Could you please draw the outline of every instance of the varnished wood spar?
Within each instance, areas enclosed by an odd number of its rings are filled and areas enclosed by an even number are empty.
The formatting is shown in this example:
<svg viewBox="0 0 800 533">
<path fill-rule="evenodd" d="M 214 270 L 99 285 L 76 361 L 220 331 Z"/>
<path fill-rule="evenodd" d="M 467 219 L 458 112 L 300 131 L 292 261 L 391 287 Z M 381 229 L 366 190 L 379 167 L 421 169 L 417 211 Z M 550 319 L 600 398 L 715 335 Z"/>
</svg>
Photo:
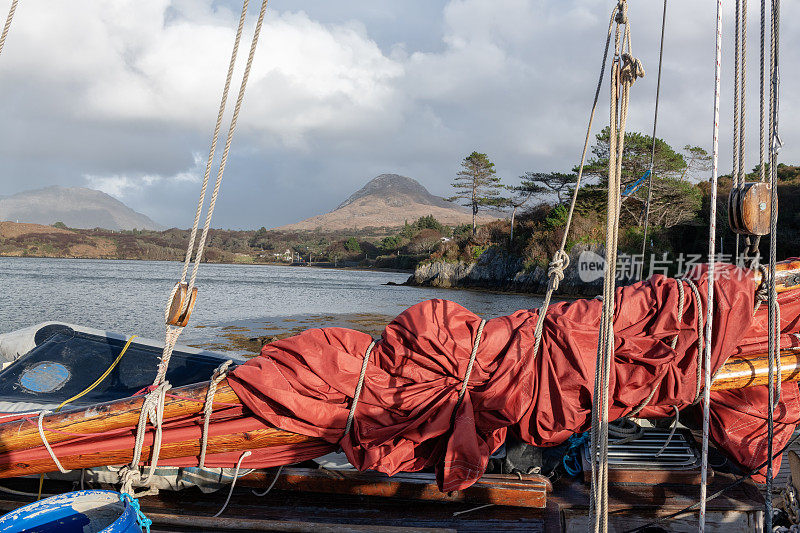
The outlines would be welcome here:
<svg viewBox="0 0 800 533">
<path fill-rule="evenodd" d="M 776 291 L 780 293 L 800 288 L 800 261 L 790 261 L 788 260 L 777 263 L 776 268 Z M 755 282 L 759 287 L 762 282 L 762 275 L 761 271 L 755 271 Z"/>
<path fill-rule="evenodd" d="M 207 454 L 233 452 L 285 445 L 298 445 L 311 442 L 319 442 L 319 439 L 269 428 L 240 433 L 212 436 L 208 438 Z M 78 469 L 109 465 L 118 465 L 130 462 L 133 457 L 133 449 L 126 449 L 83 453 L 71 455 L 58 454 L 58 458 L 65 469 Z M 0 465 L 0 478 L 6 478 L 57 471 L 57 467 L 48 455 L 47 458 L 15 462 L 10 464 Z M 197 457 L 200 453 L 200 439 L 162 444 L 159 458 L 166 459 L 188 457 Z M 142 446 L 142 458 L 146 460 L 150 456 L 151 446 Z"/>
<path fill-rule="evenodd" d="M 767 354 L 760 354 L 755 356 L 746 357 L 736 356 L 730 358 L 720 370 L 714 380 L 711 390 L 723 390 L 740 389 L 755 386 L 768 384 L 769 364 Z M 800 381 L 800 349 L 781 350 L 781 373 L 783 382 L 793 382 Z"/>
<path fill-rule="evenodd" d="M 43 422 L 44 427 L 57 431 L 80 434 L 100 433 L 125 428 L 132 428 L 136 426 L 144 399 L 140 396 L 110 402 L 93 406 L 68 410 L 45 416 Z M 165 401 L 164 419 L 195 415 L 202 412 L 209 384 L 205 382 L 174 389 L 168 393 L 182 398 L 167 397 Z M 24 420 L 17 420 L 0 424 L 0 453 L 31 448 L 42 445 L 36 421 Z M 226 379 L 219 384 L 213 401 L 225 404 L 242 405 Z M 48 432 L 48 441 L 52 444 L 76 438 L 74 436 L 62 433 Z"/>
<path fill-rule="evenodd" d="M 45 417 L 44 427 L 83 434 L 97 433 L 123 428 L 133 428 L 138 420 L 138 409 L 141 405 L 141 399 L 129 399 Z M 234 452 L 279 445 L 316 443 L 322 440 L 277 429 L 264 429 L 249 432 L 209 437 L 208 453 Z M 734 357 L 720 369 L 712 387 L 713 390 L 725 390 L 766 384 L 768 379 L 768 367 L 766 354 L 761 354 L 749 357 Z M 19 451 L 42 445 L 35 423 L 16 421 L 0 425 L 0 439 L 5 451 Z M 58 456 L 65 469 L 76 469 L 126 463 L 132 459 L 132 449 Z M 49 457 L 44 459 L 0 465 L 0 478 L 43 473 L 53 471 L 57 468 Z M 161 451 L 161 458 L 191 457 L 198 455 L 200 450 L 199 438 L 195 440 L 164 444 Z M 800 381 L 800 349 L 782 350 L 782 368 L 783 382 Z M 202 409 L 202 402 L 170 398 L 165 411 L 165 418 L 195 414 Z M 177 394 L 189 398 L 204 397 L 207 383 L 175 390 Z M 226 403 L 239 403 L 229 385 L 223 383 L 215 398 Z M 49 432 L 51 443 L 67 441 L 75 436 Z M 142 457 L 148 457 L 150 450 L 145 446 Z"/>
</svg>

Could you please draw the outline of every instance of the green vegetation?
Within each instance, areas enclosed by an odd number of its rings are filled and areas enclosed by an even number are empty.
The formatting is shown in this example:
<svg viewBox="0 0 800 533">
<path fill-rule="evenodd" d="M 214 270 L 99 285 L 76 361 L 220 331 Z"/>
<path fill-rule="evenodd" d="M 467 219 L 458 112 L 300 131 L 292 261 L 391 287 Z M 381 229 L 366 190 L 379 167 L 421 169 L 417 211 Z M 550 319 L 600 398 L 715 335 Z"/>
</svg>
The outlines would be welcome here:
<svg viewBox="0 0 800 533">
<path fill-rule="evenodd" d="M 205 259 L 210 262 L 263 263 L 311 263 L 315 265 L 412 269 L 423 261 L 474 262 L 490 248 L 520 259 L 527 269 L 547 265 L 561 242 L 577 174 L 546 171 L 530 171 L 521 176 L 518 186 L 504 186 L 495 175 L 494 165 L 485 154 L 474 152 L 462 161 L 462 168 L 454 185 L 475 216 L 482 207 L 507 208 L 512 218 L 479 225 L 445 226 L 432 215 L 424 216 L 397 229 L 372 228 L 342 232 L 299 231 L 295 232 L 275 231 L 262 227 L 254 231 L 210 230 Z M 705 254 L 706 248 L 710 194 L 707 178 L 708 154 L 700 147 L 686 146 L 678 152 L 661 139 L 657 139 L 649 233 L 649 251 L 658 256 L 664 253 Z M 0 231 L 0 255 L 165 260 L 183 260 L 189 236 L 189 230 L 144 231 L 77 230 L 58 222 L 51 227 L 28 233 L 13 229 Z M 586 182 L 580 193 L 567 246 L 603 244 L 607 190 L 608 130 L 597 135 L 585 174 Z M 800 204 L 800 166 L 779 164 L 779 205 L 778 256 L 800 256 L 800 211 L 793 207 Z M 647 197 L 646 181 L 624 200 L 620 217 L 620 252 L 638 255 L 642 244 L 643 207 Z M 626 149 L 623 159 L 623 181 L 629 186 L 648 170 L 652 137 L 634 132 L 626 133 Z M 732 183 L 729 175 L 720 177 L 718 213 L 720 228 L 727 228 L 727 198 Z M 722 248 L 729 254 L 734 248 L 735 236 L 729 231 L 722 231 Z M 758 179 L 760 169 L 754 168 L 748 179 Z M 766 251 L 767 239 L 762 239 L 762 251 Z"/>
</svg>

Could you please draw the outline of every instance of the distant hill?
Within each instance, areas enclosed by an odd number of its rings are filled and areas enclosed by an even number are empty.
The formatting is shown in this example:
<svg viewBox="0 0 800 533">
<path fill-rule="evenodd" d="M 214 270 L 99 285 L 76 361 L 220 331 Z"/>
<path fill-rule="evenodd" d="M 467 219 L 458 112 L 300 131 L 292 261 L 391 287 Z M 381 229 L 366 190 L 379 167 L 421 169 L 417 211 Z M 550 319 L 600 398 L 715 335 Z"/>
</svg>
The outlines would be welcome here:
<svg viewBox="0 0 800 533">
<path fill-rule="evenodd" d="M 86 188 L 68 188 L 53 186 L 46 188 L 22 192 L 11 196 L 0 197 L 0 220 L 49 225 L 59 221 L 72 228 L 93 228 L 98 227 L 113 230 L 121 230 L 140 229 L 159 230 L 164 228 L 145 215 L 138 213 L 114 198 L 100 191 Z"/>
<path fill-rule="evenodd" d="M 313 217 L 294 224 L 283 226 L 275 229 L 281 231 L 316 230 L 332 231 L 373 227 L 402 227 L 406 221 L 412 222 L 423 216 L 432 215 L 442 223 L 451 226 L 472 222 L 471 214 L 467 209 L 432 194 L 423 186 L 414 179 L 394 174 L 383 174 L 373 179 L 343 202 L 331 212 Z M 495 218 L 483 216 L 479 221 L 486 222 Z"/>
</svg>

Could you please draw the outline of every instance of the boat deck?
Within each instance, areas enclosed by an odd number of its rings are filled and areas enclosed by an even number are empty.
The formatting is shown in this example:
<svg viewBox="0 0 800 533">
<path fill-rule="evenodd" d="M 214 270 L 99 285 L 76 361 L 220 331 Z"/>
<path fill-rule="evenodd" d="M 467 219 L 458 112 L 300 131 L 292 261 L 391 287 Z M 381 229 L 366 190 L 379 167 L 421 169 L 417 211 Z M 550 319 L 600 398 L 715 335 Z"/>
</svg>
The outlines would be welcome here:
<svg viewBox="0 0 800 533">
<path fill-rule="evenodd" d="M 227 495 L 225 490 L 209 495 L 194 489 L 141 498 L 142 509 L 154 521 L 153 532 L 188 532 L 281 531 L 322 533 L 329 532 L 352 532 L 403 533 L 410 531 L 445 531 L 476 532 L 480 531 L 583 532 L 589 530 L 588 502 L 588 485 L 580 480 L 563 480 L 556 483 L 544 509 L 495 506 L 480 508 L 472 503 L 429 502 L 336 494 L 320 494 L 274 490 L 264 497 L 254 496 L 249 488 L 237 488 L 222 518 L 211 518 L 221 507 Z M 698 486 L 685 484 L 655 485 L 631 484 L 625 485 L 611 484 L 610 531 L 627 531 L 697 502 Z M 763 520 L 763 501 L 756 484 L 744 483 L 708 503 L 707 531 L 744 532 L 760 531 Z M 697 531 L 697 514 L 685 515 L 660 526 L 663 531 Z M 31 502 L 31 498 L 0 493 L 0 510 L 5 512 Z M 3 484 L 8 488 L 34 492 L 38 479 L 10 479 Z M 715 474 L 708 490 L 713 493 L 733 481 L 736 477 L 726 474 Z M 73 490 L 72 484 L 47 480 L 44 487 L 49 493 Z M 454 516 L 454 514 L 471 509 L 475 510 Z"/>
</svg>

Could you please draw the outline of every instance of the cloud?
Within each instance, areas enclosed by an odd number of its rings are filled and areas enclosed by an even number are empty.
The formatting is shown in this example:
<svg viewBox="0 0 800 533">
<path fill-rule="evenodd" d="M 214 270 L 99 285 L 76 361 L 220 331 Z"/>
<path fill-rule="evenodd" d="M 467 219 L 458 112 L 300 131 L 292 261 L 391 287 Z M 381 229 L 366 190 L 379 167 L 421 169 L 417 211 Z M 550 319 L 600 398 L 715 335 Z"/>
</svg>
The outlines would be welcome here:
<svg viewBox="0 0 800 533">
<path fill-rule="evenodd" d="M 570 170 L 580 154 L 612 6 L 589 0 L 409 0 L 339 1 L 308 0 L 301 11 L 289 0 L 271 1 L 229 161 L 215 225 L 230 227 L 276 226 L 329 210 L 375 175 L 392 171 L 415 177 L 437 194 L 446 195 L 461 158 L 474 149 L 489 153 L 507 183 L 528 170 Z M 53 184 L 99 187 L 157 220 L 179 226 L 190 226 L 240 9 L 238 2 L 204 0 L 78 1 L 21 4 L 0 61 L 0 117 L 0 183 L 8 193 Z M 659 134 L 676 147 L 691 143 L 711 148 L 715 6 L 687 0 L 670 1 Z M 651 131 L 661 10 L 635 2 L 630 6 L 634 51 L 644 62 L 649 74 L 634 86 L 629 128 Z M 723 81 L 722 170 L 730 168 L 729 160 L 732 15 L 726 11 L 725 77 Z M 797 106 L 789 89 L 798 81 L 796 34 L 786 31 L 783 37 L 784 116 L 791 116 Z M 783 120 L 784 160 L 800 158 L 799 126 Z M 231 94 L 235 98 L 256 15 L 250 12 Z M 594 130 L 598 131 L 607 121 L 607 87 L 603 88 Z M 748 161 L 757 161 L 757 130 L 748 134 Z M 756 69 L 757 31 L 752 26 L 749 64 Z M 800 14 L 800 6 L 786 4 L 784 18 Z M 757 105 L 750 100 L 748 122 L 755 126 Z M 757 76 L 750 74 L 750 95 L 755 97 Z M 225 144 L 226 121 L 219 143 Z"/>
</svg>

